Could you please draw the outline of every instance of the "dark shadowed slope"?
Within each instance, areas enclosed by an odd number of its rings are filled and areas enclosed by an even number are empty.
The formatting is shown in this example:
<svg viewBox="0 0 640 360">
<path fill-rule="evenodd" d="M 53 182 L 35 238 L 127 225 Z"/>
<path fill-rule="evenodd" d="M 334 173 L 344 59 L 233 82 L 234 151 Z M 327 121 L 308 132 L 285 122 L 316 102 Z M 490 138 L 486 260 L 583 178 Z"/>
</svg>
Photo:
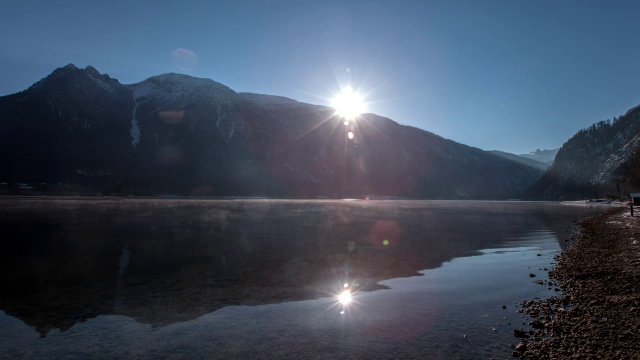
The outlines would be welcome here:
<svg viewBox="0 0 640 360">
<path fill-rule="evenodd" d="M 8 189 L 27 183 L 41 190 L 58 191 L 62 188 L 82 189 L 88 193 L 154 195 L 172 194 L 181 195 L 311 197 L 355 197 L 364 195 L 397 196 L 416 198 L 506 198 L 518 196 L 542 175 L 540 170 L 457 143 L 419 129 L 401 125 L 389 119 L 366 113 L 347 127 L 331 108 L 303 103 L 281 97 L 236 92 L 217 82 L 174 73 L 155 76 L 136 84 L 124 85 L 91 67 L 84 69 L 69 65 L 57 70 L 25 91 L 0 98 L 0 181 L 8 183 Z M 349 130 L 355 134 L 353 140 L 346 137 Z"/>
</svg>

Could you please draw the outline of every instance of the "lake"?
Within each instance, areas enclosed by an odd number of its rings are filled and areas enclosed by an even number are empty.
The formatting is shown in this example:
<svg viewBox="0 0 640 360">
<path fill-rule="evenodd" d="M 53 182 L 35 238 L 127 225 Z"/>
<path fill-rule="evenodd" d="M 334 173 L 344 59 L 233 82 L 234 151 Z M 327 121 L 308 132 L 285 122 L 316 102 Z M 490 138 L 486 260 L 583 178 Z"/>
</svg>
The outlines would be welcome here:
<svg viewBox="0 0 640 360">
<path fill-rule="evenodd" d="M 517 343 L 513 330 L 527 325 L 517 306 L 524 300 L 557 294 L 556 290 L 534 282 L 548 279 L 546 270 L 570 238 L 573 221 L 608 209 L 604 206 L 535 202 L 447 201 L 239 200 L 171 199 L 98 199 L 0 198 L 0 277 L 0 359 L 58 359 L 95 358 L 114 359 L 289 358 L 293 359 L 414 358 L 447 359 L 511 358 L 510 343 Z M 336 296 L 349 289 L 352 302 L 343 305 Z"/>
</svg>

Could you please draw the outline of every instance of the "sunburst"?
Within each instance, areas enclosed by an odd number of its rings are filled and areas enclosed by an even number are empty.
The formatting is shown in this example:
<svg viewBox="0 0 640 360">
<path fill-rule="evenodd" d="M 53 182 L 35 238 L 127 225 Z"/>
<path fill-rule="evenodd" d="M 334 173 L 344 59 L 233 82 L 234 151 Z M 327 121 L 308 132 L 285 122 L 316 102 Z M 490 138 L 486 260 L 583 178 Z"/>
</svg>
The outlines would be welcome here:
<svg viewBox="0 0 640 360">
<path fill-rule="evenodd" d="M 341 92 L 332 99 L 332 106 L 336 111 L 337 115 L 345 119 L 345 121 L 353 120 L 361 114 L 366 111 L 366 106 L 362 96 L 353 90 L 350 85 L 342 88 Z"/>
</svg>

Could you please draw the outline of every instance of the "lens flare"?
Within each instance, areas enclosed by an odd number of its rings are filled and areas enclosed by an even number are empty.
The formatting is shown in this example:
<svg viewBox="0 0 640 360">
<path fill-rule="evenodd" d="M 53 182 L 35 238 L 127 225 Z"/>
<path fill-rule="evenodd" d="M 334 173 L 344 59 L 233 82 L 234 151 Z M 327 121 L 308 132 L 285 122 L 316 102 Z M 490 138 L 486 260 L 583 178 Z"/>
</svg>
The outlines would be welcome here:
<svg viewBox="0 0 640 360">
<path fill-rule="evenodd" d="M 351 291 L 349 290 L 344 290 L 338 297 L 339 302 L 344 305 L 348 305 L 351 301 L 352 300 Z"/>
<path fill-rule="evenodd" d="M 191 70 L 197 66 L 199 62 L 199 57 L 192 51 L 188 49 L 182 48 L 178 48 L 171 52 L 171 61 L 174 66 L 180 70 L 185 71 Z"/>
</svg>

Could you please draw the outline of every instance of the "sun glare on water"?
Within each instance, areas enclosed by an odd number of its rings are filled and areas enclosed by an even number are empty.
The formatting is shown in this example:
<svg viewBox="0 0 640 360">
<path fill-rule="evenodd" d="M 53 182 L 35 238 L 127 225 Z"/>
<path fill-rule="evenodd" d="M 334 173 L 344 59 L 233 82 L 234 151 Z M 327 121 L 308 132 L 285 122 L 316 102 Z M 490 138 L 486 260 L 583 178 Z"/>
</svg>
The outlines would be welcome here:
<svg viewBox="0 0 640 360">
<path fill-rule="evenodd" d="M 339 296 L 338 294 L 338 300 L 341 304 L 346 305 L 350 303 L 352 299 L 351 295 L 351 291 L 347 289 L 348 290 L 344 290 Z"/>
<path fill-rule="evenodd" d="M 366 110 L 364 102 L 362 96 L 355 92 L 353 90 L 350 86 L 346 86 L 348 87 L 343 88 L 340 94 L 335 97 L 332 101 L 332 107 L 334 107 L 336 111 L 336 114 L 348 120 L 354 119 L 361 114 Z"/>
</svg>

